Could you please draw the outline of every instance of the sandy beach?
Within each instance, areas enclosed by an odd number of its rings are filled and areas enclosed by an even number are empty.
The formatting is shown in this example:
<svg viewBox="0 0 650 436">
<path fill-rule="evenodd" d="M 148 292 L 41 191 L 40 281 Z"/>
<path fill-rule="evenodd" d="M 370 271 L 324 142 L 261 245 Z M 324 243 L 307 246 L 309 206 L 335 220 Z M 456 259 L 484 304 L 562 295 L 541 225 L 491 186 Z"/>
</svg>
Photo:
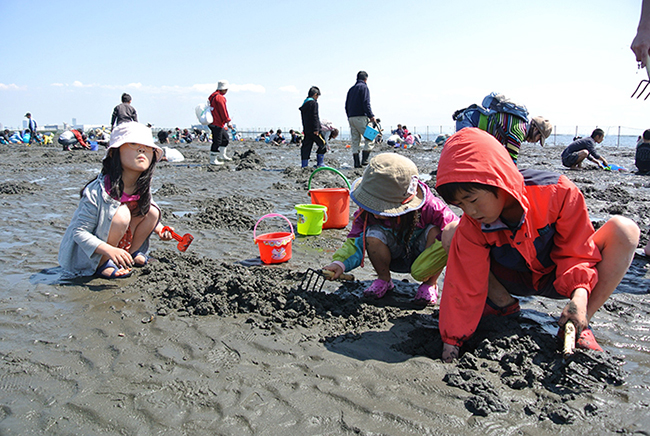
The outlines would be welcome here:
<svg viewBox="0 0 650 436">
<path fill-rule="evenodd" d="M 328 264 L 347 234 L 347 229 L 328 229 L 318 236 L 296 236 L 290 262 L 261 266 L 252 227 L 266 213 L 280 213 L 296 225 L 295 204 L 311 202 L 306 188 L 313 168 L 299 169 L 299 148 L 292 145 L 274 146 L 247 140 L 229 146 L 233 161 L 223 166 L 207 166 L 209 143 L 173 144 L 187 159 L 180 163 L 160 162 L 153 178 L 153 197 L 163 210 L 163 223 L 195 237 L 187 252 L 177 251 L 175 241 L 164 242 L 152 237 L 152 261 L 125 280 L 65 279 L 57 263 L 58 246 L 79 201 L 79 190 L 98 173 L 104 150 L 63 152 L 59 146 L 0 146 L 0 266 L 0 434 L 218 435 L 463 435 L 467 434 L 536 435 L 650 434 L 650 260 L 638 253 L 614 295 L 592 319 L 593 331 L 606 353 L 579 351 L 564 361 L 556 337 L 558 317 L 565 302 L 541 298 L 523 298 L 520 320 L 486 320 L 464 348 L 461 360 L 453 364 L 442 364 L 437 306 L 424 308 L 411 302 L 418 285 L 408 274 L 394 274 L 395 290 L 379 301 L 365 299 L 361 294 L 375 276 L 370 264 L 353 271 L 356 282 L 327 282 L 322 293 L 299 290 L 304 271 Z M 544 169 L 567 174 L 583 191 L 596 228 L 616 213 L 632 218 L 642 229 L 641 248 L 648 241 L 650 178 L 628 172 L 572 171 L 562 168 L 559 156 L 564 147 L 524 144 L 518 167 Z M 407 150 L 380 145 L 378 151 L 403 153 L 417 164 L 422 178 L 433 188 L 441 148 L 429 143 Z M 344 142 L 335 142 L 324 163 L 340 170 L 351 182 L 363 172 L 350 167 L 352 158 Z M 599 149 L 610 162 L 633 170 L 634 149 L 605 147 Z M 343 187 L 343 180 L 331 171 L 319 171 L 311 187 Z M 266 219 L 259 224 L 258 233 L 287 230 L 281 219 Z"/>
</svg>

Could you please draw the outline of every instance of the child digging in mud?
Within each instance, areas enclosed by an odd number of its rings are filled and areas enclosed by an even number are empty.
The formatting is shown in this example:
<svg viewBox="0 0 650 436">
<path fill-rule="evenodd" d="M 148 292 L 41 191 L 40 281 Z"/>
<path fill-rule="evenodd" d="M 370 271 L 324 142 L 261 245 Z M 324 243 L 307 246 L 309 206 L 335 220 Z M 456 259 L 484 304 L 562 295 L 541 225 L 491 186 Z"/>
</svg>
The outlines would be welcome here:
<svg viewBox="0 0 650 436">
<path fill-rule="evenodd" d="M 455 230 L 451 244 L 440 308 L 439 325 L 443 343 L 442 361 L 449 362 L 459 356 L 459 347 L 474 333 L 481 318 L 488 315 L 518 316 L 520 308 L 517 296 L 539 295 L 556 299 L 569 299 L 558 321 L 561 330 L 570 319 L 577 328 L 576 347 L 602 351 L 589 327 L 589 321 L 619 284 L 630 264 L 639 239 L 639 228 L 630 220 L 620 216 L 611 217 L 598 231 L 594 231 L 582 193 L 565 175 L 528 169 L 519 171 L 502 145 L 487 133 L 475 128 L 464 128 L 449 138 L 439 160 L 436 189 L 445 201 L 462 209 L 464 213 Z"/>
<path fill-rule="evenodd" d="M 87 276 L 92 275 L 111 279 L 129 277 L 132 266 L 144 266 L 148 260 L 146 253 L 149 243 L 149 237 L 153 231 L 163 240 L 171 240 L 171 232 L 162 232 L 163 227 L 160 221 L 161 212 L 151 198 L 150 185 L 155 164 L 162 156 L 163 150 L 153 142 L 151 129 L 136 122 L 127 122 L 117 125 L 111 134 L 110 144 L 106 151 L 101 172 L 96 179 L 90 181 L 82 190 L 80 203 L 62 239 L 58 259 L 61 266 L 67 271 L 77 275 Z"/>
<path fill-rule="evenodd" d="M 334 262 L 324 268 L 335 273 L 332 278 L 338 278 L 342 273 L 363 265 L 363 259 L 366 251 L 378 277 L 363 293 L 368 297 L 381 298 L 394 287 L 391 278 L 391 271 L 403 273 L 410 272 L 414 279 L 422 282 L 415 296 L 415 302 L 432 305 L 437 302 L 438 293 L 436 281 L 446 263 L 447 253 L 442 243 L 448 225 L 459 218 L 439 199 L 432 194 L 427 185 L 418 179 L 418 170 L 415 164 L 407 158 L 393 153 L 383 153 L 371 160 L 362 177 L 355 182 L 350 196 L 360 207 L 354 216 L 352 228 L 345 243 L 333 256 Z"/>
</svg>

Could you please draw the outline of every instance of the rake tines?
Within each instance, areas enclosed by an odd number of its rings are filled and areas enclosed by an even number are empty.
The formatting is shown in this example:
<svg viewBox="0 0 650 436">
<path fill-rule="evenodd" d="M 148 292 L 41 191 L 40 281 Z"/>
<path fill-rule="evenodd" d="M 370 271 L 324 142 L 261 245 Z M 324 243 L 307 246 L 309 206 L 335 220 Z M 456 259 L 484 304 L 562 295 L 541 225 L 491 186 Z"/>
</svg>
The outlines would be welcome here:
<svg viewBox="0 0 650 436">
<path fill-rule="evenodd" d="M 640 81 L 637 87 L 633 93 L 631 97 L 632 98 L 636 97 L 637 99 L 641 98 L 650 84 L 650 81 L 645 79 Z M 647 100 L 650 95 L 650 92 L 645 96 L 644 100 Z"/>
<path fill-rule="evenodd" d="M 636 97 L 637 99 L 641 98 L 650 84 L 650 59 L 646 54 L 645 63 L 645 68 L 648 75 L 648 80 L 645 79 L 640 81 L 637 87 L 631 97 L 632 98 Z M 650 92 L 645 96 L 644 100 L 647 100 L 650 96 Z M 639 68 L 643 65 L 640 61 Z"/>
<path fill-rule="evenodd" d="M 309 291 L 314 291 L 319 292 L 321 291 L 325 281 L 325 278 L 321 272 L 313 269 L 309 267 L 305 273 L 299 288 L 302 292 Z"/>
</svg>

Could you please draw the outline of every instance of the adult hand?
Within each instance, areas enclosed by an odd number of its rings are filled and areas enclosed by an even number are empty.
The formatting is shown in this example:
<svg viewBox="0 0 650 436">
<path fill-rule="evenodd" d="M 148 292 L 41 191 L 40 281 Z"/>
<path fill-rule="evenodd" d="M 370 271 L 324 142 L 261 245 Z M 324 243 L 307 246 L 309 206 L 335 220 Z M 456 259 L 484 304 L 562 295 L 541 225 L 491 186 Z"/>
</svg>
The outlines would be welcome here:
<svg viewBox="0 0 650 436">
<path fill-rule="evenodd" d="M 444 363 L 451 363 L 451 362 L 459 357 L 459 347 L 451 344 L 444 343 L 443 345 L 442 360 Z"/>
<path fill-rule="evenodd" d="M 630 48 L 635 53 L 636 59 L 642 66 L 646 66 L 646 60 L 649 54 L 650 48 L 650 5 L 648 0 L 643 0 L 642 5 L 642 9 L 636 36 L 633 40 Z"/>
<path fill-rule="evenodd" d="M 565 307 L 558 322 L 560 327 L 564 327 L 564 326 L 568 320 L 572 320 L 576 327 L 577 332 L 576 333 L 578 337 L 584 328 L 588 328 L 587 312 L 588 294 L 585 288 L 577 288 L 574 292 L 570 300 Z"/>
<path fill-rule="evenodd" d="M 327 279 L 329 280 L 334 280 L 340 277 L 343 272 L 344 272 L 340 265 L 336 263 L 331 263 L 331 264 L 324 267 L 323 269 L 325 269 L 334 272 L 334 275 L 331 277 Z"/>
</svg>

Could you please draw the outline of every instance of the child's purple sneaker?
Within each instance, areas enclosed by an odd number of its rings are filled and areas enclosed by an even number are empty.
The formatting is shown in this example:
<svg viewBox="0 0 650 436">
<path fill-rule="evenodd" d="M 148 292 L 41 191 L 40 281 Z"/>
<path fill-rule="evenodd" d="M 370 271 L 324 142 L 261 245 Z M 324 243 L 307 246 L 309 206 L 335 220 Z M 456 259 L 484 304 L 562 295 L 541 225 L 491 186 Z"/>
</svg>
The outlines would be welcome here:
<svg viewBox="0 0 650 436">
<path fill-rule="evenodd" d="M 438 295 L 438 289 L 437 285 L 431 285 L 423 283 L 418 287 L 417 293 L 414 298 L 414 302 L 416 303 L 428 305 L 435 305 L 437 301 Z"/>
<path fill-rule="evenodd" d="M 387 291 L 394 289 L 394 285 L 392 281 L 385 281 L 381 279 L 376 279 L 364 292 L 364 296 L 369 297 L 377 298 L 378 299 L 383 297 Z"/>
</svg>

